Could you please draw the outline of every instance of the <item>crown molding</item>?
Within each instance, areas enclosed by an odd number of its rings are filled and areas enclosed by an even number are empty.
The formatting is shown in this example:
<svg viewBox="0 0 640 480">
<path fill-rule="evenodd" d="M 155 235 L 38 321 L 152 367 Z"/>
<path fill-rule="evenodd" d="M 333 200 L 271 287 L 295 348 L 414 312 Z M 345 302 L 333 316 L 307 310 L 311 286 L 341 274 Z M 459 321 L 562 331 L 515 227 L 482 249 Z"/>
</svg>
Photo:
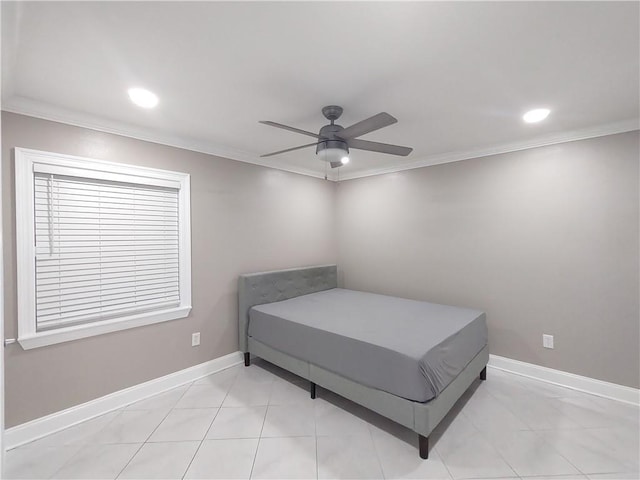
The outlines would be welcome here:
<svg viewBox="0 0 640 480">
<path fill-rule="evenodd" d="M 213 143 L 175 135 L 165 134 L 150 129 L 113 121 L 51 105 L 20 96 L 14 96 L 2 103 L 2 110 L 9 112 L 136 139 L 174 147 L 303 175 L 324 179 L 325 173 L 302 167 L 294 167 L 271 158 L 267 161 L 253 153 L 222 146 Z M 634 131 L 640 129 L 640 119 L 630 119 L 623 121 L 587 128 L 551 134 L 525 141 L 508 143 L 485 148 L 460 151 L 422 157 L 406 163 L 386 167 L 366 169 L 353 172 L 329 172 L 326 179 L 336 182 L 426 167 L 436 165 L 513 152 L 568 142 Z"/>
<path fill-rule="evenodd" d="M 151 129 L 114 121 L 48 104 L 19 96 L 15 96 L 3 101 L 1 109 L 4 111 L 102 132 L 206 154 L 303 175 L 324 179 L 324 173 L 302 167 L 294 167 L 280 162 L 276 159 L 265 160 L 253 153 L 223 146 L 214 143 L 176 135 L 166 134 Z M 336 174 L 332 172 L 327 176 L 327 180 L 336 181 Z"/>
<path fill-rule="evenodd" d="M 534 148 L 604 136 L 640 130 L 640 119 L 631 119 L 623 121 L 582 129 L 568 131 L 546 135 L 527 141 L 504 144 L 481 149 L 474 149 L 428 156 L 401 165 L 379 168 L 374 168 L 357 172 L 342 174 L 339 181 L 348 180 L 408 170 L 448 163 L 519 151 Z"/>
</svg>

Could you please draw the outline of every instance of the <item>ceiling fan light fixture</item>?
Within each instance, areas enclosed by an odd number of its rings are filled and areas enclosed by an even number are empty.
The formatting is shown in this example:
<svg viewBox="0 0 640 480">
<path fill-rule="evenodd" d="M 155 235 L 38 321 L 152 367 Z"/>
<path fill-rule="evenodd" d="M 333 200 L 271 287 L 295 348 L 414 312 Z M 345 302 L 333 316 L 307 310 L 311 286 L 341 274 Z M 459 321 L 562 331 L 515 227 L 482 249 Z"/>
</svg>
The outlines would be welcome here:
<svg viewBox="0 0 640 480">
<path fill-rule="evenodd" d="M 333 162 L 342 162 L 345 157 L 348 162 L 348 151 L 344 150 L 340 148 L 326 148 L 318 152 L 322 160 L 330 163 Z"/>
<path fill-rule="evenodd" d="M 339 165 L 344 164 L 343 159 L 348 158 L 349 152 L 346 142 L 339 140 L 325 140 L 317 144 L 317 153 L 320 159 L 326 162 Z"/>
<path fill-rule="evenodd" d="M 341 159 L 341 163 L 344 165 L 348 163 L 349 163 L 349 157 L 345 155 Z"/>
</svg>

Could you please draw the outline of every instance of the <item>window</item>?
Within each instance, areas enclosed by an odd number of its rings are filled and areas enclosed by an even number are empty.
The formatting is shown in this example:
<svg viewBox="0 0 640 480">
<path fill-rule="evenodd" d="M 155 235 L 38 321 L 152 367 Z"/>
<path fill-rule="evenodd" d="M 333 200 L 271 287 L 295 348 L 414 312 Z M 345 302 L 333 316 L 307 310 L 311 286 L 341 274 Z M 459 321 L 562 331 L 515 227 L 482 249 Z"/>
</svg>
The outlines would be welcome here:
<svg viewBox="0 0 640 480">
<path fill-rule="evenodd" d="M 187 174 L 145 168 L 31 150 L 16 148 L 16 212 L 18 268 L 18 341 L 26 349 L 174 319 L 186 317 L 191 309 L 190 276 L 190 245 L 189 178 Z"/>
</svg>

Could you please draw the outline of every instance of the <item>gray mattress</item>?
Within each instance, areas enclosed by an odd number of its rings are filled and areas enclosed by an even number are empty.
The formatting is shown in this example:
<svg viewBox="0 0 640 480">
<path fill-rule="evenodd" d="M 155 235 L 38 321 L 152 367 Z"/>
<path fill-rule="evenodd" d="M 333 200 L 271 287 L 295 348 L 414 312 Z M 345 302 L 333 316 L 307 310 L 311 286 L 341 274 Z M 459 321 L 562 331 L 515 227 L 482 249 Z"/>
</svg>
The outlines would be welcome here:
<svg viewBox="0 0 640 480">
<path fill-rule="evenodd" d="M 467 365 L 487 343 L 488 336 L 485 315 L 480 311 L 337 288 L 252 307 L 249 313 L 249 336 L 271 347 L 334 372 L 353 381 L 414 401 L 425 402 L 437 396 Z"/>
</svg>

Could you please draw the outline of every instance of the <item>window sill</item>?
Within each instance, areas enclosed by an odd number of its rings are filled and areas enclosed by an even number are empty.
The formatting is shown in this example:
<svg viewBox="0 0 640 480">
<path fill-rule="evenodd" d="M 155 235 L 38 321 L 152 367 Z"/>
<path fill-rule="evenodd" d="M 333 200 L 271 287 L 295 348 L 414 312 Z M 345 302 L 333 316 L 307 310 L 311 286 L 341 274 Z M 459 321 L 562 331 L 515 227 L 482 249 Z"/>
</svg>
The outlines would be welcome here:
<svg viewBox="0 0 640 480">
<path fill-rule="evenodd" d="M 157 312 L 151 312 L 140 314 L 93 323 L 79 325 L 27 335 L 19 336 L 18 341 L 24 350 L 28 350 L 36 348 L 98 335 L 172 320 L 187 317 L 191 310 L 191 306 L 181 306 Z"/>
</svg>

